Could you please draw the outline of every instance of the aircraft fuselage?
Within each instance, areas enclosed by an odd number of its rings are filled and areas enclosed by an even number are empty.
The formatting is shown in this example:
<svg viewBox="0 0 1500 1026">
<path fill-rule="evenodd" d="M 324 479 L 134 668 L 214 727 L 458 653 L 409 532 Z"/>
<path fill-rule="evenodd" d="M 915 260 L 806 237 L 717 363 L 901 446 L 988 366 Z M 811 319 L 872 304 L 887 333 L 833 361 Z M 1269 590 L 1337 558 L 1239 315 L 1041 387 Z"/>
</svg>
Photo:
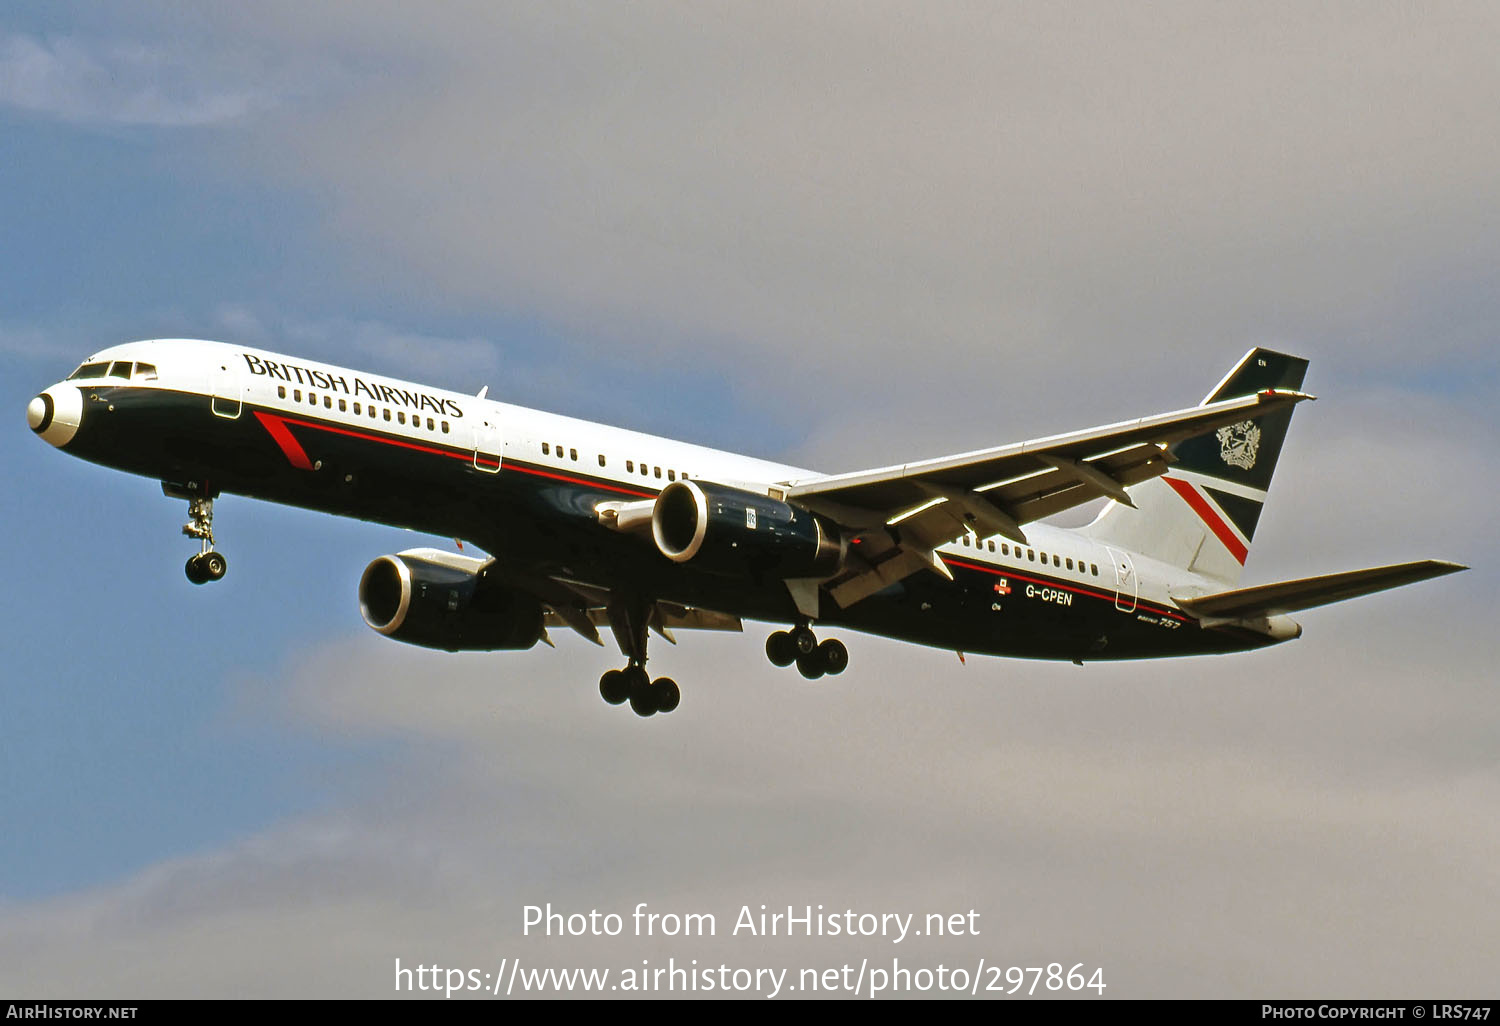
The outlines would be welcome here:
<svg viewBox="0 0 1500 1026">
<path fill-rule="evenodd" d="M 468 541 L 490 552 L 515 580 L 558 578 L 771 623 L 793 624 L 800 613 L 783 579 L 723 573 L 669 560 L 641 535 L 612 530 L 600 522 L 600 503 L 650 501 L 674 480 L 714 482 L 755 493 L 820 476 L 807 470 L 288 356 L 214 342 L 162 340 L 119 345 L 90 358 L 75 376 L 46 390 L 28 411 L 34 432 L 81 459 L 160 480 L 182 494 L 236 494 Z M 844 609 L 823 595 L 816 621 L 967 653 L 1085 661 L 1239 651 L 1294 638 L 1300 630 L 1280 616 L 1258 630 L 1234 623 L 1207 625 L 1178 606 L 1168 592 L 1202 587 L 1203 581 L 1142 555 L 1103 546 L 1083 532 L 1038 524 L 1027 525 L 1025 545 L 1001 537 L 970 536 L 938 550 L 953 579 L 929 572 L 911 575 Z"/>
</svg>

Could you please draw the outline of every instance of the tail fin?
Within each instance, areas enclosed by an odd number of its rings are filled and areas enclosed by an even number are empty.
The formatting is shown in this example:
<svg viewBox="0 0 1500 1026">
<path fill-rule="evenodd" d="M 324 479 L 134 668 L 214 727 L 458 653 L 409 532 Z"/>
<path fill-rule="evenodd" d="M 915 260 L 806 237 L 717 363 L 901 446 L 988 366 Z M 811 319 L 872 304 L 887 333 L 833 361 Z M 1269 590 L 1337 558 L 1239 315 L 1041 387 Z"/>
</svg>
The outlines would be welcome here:
<svg viewBox="0 0 1500 1026">
<path fill-rule="evenodd" d="M 1103 545 L 1135 552 L 1233 585 L 1239 580 L 1290 421 L 1293 409 L 1283 408 L 1172 445 L 1172 464 L 1167 475 L 1127 489 L 1136 508 L 1112 502 L 1086 531 Z M 1269 389 L 1300 391 L 1308 364 L 1305 359 L 1257 348 L 1250 351 L 1205 398 L 1204 403 L 1241 397 Z"/>
</svg>

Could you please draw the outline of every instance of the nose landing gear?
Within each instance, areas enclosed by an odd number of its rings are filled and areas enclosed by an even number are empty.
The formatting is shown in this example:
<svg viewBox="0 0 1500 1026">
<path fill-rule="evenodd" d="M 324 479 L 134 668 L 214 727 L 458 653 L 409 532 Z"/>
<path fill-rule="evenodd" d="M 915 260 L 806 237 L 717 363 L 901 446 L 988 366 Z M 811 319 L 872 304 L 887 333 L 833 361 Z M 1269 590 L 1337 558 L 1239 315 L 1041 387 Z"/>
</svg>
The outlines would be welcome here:
<svg viewBox="0 0 1500 1026">
<path fill-rule="evenodd" d="M 185 566 L 185 574 L 193 584 L 202 584 L 222 579 L 227 571 L 227 561 L 223 555 L 216 551 L 206 551 L 193 556 L 188 559 Z"/>
<path fill-rule="evenodd" d="M 197 585 L 220 580 L 227 573 L 227 559 L 214 549 L 214 537 L 212 527 L 214 499 L 210 496 L 190 491 L 185 493 L 164 483 L 163 489 L 166 494 L 187 498 L 189 503 L 189 521 L 182 528 L 182 534 L 200 541 L 200 552 L 189 558 L 185 565 L 185 573 L 189 581 Z"/>
<path fill-rule="evenodd" d="M 803 622 L 789 631 L 778 631 L 769 636 L 766 643 L 766 655 L 774 665 L 785 667 L 795 663 L 801 675 L 810 680 L 827 675 L 837 675 L 847 668 L 849 658 L 846 646 L 836 639 L 829 639 L 819 643 L 808 625 Z"/>
</svg>

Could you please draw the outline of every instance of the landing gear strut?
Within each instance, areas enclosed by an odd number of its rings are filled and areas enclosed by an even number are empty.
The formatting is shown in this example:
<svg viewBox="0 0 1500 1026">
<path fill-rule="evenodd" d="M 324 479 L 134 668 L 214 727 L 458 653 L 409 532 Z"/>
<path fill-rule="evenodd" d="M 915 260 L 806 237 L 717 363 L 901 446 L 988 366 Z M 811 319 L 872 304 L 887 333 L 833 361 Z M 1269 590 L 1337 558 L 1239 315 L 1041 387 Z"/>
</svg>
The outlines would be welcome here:
<svg viewBox="0 0 1500 1026">
<path fill-rule="evenodd" d="M 849 658 L 846 646 L 836 639 L 827 639 L 820 644 L 805 621 L 789 631 L 778 631 L 769 636 L 766 643 L 766 654 L 774 665 L 785 667 L 795 663 L 801 675 L 810 680 L 826 675 L 837 675 L 847 667 Z"/>
<path fill-rule="evenodd" d="M 193 583 L 198 585 L 222 579 L 227 571 L 227 561 L 223 555 L 215 550 L 212 526 L 213 512 L 213 498 L 205 496 L 190 496 L 189 501 L 189 522 L 182 527 L 182 534 L 200 540 L 200 552 L 189 558 L 185 566 L 186 577 Z"/>
<path fill-rule="evenodd" d="M 610 610 L 611 627 L 628 662 L 623 670 L 608 670 L 599 680 L 600 695 L 611 705 L 628 703 L 637 716 L 647 717 L 657 713 L 670 713 L 680 705 L 681 693 L 675 681 L 667 677 L 651 679 L 646 669 L 648 620 L 655 603 L 635 601 L 621 603 Z"/>
</svg>

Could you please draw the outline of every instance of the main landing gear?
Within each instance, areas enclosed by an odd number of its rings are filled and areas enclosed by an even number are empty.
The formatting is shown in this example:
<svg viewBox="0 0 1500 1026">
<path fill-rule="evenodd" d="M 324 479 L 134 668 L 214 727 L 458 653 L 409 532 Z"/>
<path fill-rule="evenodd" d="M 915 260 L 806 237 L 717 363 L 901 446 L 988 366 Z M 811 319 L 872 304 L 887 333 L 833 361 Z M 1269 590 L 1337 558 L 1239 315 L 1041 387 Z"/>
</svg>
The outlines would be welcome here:
<svg viewBox="0 0 1500 1026">
<path fill-rule="evenodd" d="M 773 664 L 782 667 L 795 663 L 800 673 L 809 680 L 817 679 L 825 675 L 837 675 L 847 668 L 849 658 L 846 646 L 836 639 L 829 639 L 820 643 L 805 621 L 789 631 L 777 631 L 769 636 L 766 643 L 766 655 Z"/>
<path fill-rule="evenodd" d="M 638 715 L 644 717 L 658 713 L 670 713 L 678 707 L 681 696 L 679 687 L 672 678 L 662 677 L 651 681 L 644 665 L 632 661 L 624 670 L 608 670 L 600 679 L 600 694 L 610 705 L 619 705 L 628 701 L 632 710 Z"/>
<path fill-rule="evenodd" d="M 223 555 L 215 550 L 212 526 L 214 498 L 202 496 L 190 496 L 189 501 L 189 522 L 182 527 L 182 534 L 200 541 L 200 552 L 186 560 L 185 573 L 190 582 L 198 585 L 222 579 L 227 571 L 227 561 Z"/>
<path fill-rule="evenodd" d="M 611 628 L 628 662 L 624 670 L 608 670 L 599 681 L 600 695 L 611 705 L 619 705 L 628 701 L 631 708 L 638 716 L 646 717 L 659 713 L 670 713 L 678 707 L 681 699 L 680 689 L 674 680 L 665 676 L 652 681 L 646 669 L 648 630 L 655 607 L 654 602 L 638 600 L 617 602 L 609 608 Z"/>
</svg>

